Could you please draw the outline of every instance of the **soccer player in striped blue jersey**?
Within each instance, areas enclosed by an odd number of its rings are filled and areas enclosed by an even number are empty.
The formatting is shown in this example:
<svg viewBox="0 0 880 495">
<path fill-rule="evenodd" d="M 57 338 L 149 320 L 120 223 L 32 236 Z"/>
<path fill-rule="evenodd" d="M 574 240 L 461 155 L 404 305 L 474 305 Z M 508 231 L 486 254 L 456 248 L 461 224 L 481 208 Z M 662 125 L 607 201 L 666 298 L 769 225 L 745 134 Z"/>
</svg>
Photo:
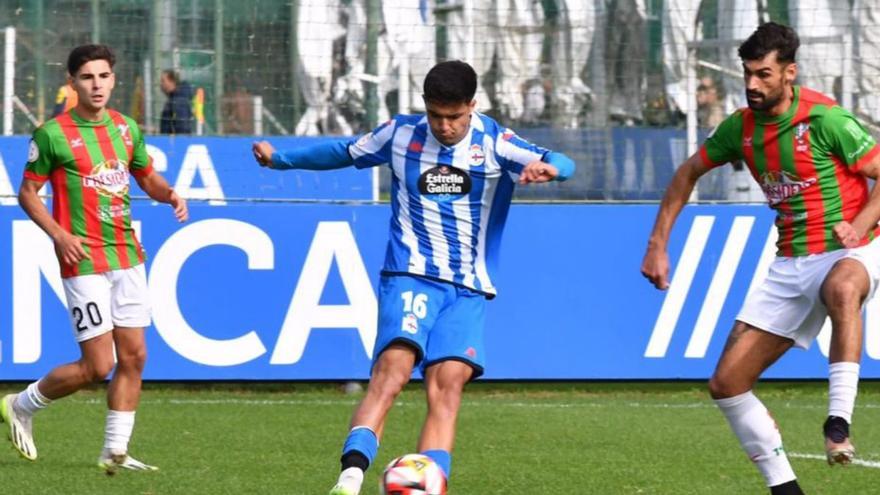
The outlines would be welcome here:
<svg viewBox="0 0 880 495">
<path fill-rule="evenodd" d="M 364 474 L 376 455 L 385 420 L 393 401 L 410 379 L 413 368 L 419 365 L 426 383 L 428 410 L 417 449 L 435 460 L 449 478 L 456 419 L 464 386 L 484 372 L 483 332 L 485 301 L 494 297 L 497 291 L 492 281 L 499 244 L 515 185 L 567 179 L 574 171 L 574 162 L 564 155 L 535 146 L 488 117 L 475 112 L 476 72 L 465 62 L 449 61 L 435 65 L 424 79 L 425 115 L 399 115 L 358 139 L 339 140 L 299 149 L 276 152 L 268 142 L 255 143 L 253 151 L 258 163 L 271 168 L 325 170 L 351 166 L 363 168 L 386 164 L 392 169 L 390 236 L 379 289 L 378 331 L 369 386 L 352 419 L 350 432 L 344 444 L 340 477 L 331 495 L 358 495 Z"/>
</svg>

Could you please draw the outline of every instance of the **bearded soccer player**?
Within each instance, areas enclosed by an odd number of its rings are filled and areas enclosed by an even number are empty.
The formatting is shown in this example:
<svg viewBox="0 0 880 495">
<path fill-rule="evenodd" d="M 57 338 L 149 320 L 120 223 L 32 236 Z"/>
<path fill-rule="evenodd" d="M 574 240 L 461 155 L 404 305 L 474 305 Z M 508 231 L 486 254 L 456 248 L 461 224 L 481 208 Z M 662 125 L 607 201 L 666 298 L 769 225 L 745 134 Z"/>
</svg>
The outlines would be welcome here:
<svg viewBox="0 0 880 495">
<path fill-rule="evenodd" d="M 679 167 L 662 201 L 640 270 L 659 290 L 669 287 L 668 238 L 675 220 L 700 176 L 726 162 L 744 160 L 764 191 L 770 207 L 777 212 L 777 255 L 762 285 L 747 296 L 709 384 L 709 391 L 747 454 L 762 473 L 772 494 L 802 494 L 783 447 L 781 436 L 768 410 L 751 391 L 759 376 L 793 346 L 806 349 L 819 333 L 827 315 L 832 323 L 829 375 L 829 410 L 823 428 L 828 464 L 849 464 L 855 452 L 848 436 L 857 392 L 862 344 L 861 307 L 874 291 L 880 278 L 880 242 L 876 241 L 880 211 L 880 188 L 869 189 L 867 178 L 876 179 L 880 170 L 880 148 L 855 118 L 829 98 L 794 83 L 797 73 L 795 57 L 800 40 L 792 29 L 772 22 L 760 26 L 739 48 L 748 104 L 724 120 L 699 150 Z"/>
<path fill-rule="evenodd" d="M 574 170 L 574 163 L 563 154 L 551 152 L 527 142 L 488 117 L 474 111 L 477 77 L 470 65 L 459 61 L 445 61 L 431 68 L 424 81 L 425 115 L 400 115 L 356 140 L 346 140 L 278 153 L 266 142 L 254 144 L 254 154 L 260 164 L 277 169 L 301 169 L 322 170 L 350 166 L 362 168 L 388 164 L 392 177 L 390 237 L 379 289 L 378 329 L 371 377 L 366 394 L 354 413 L 341 458 L 342 471 L 331 495 L 358 495 L 367 468 L 374 462 L 388 411 L 417 365 L 424 376 L 428 408 L 418 445 L 419 451 L 435 460 L 449 478 L 457 414 L 465 385 L 484 371 L 483 328 L 486 301 L 497 293 L 492 280 L 500 236 L 516 183 L 525 184 L 567 179 Z"/>
<path fill-rule="evenodd" d="M 38 459 L 32 431 L 33 415 L 58 399 L 71 394 L 89 384 L 104 380 L 116 366 L 108 388 L 104 447 L 97 465 L 111 474 L 118 469 L 145 470 L 157 469 L 127 455 L 141 391 L 141 377 L 146 357 L 144 328 L 150 324 L 150 305 L 144 267 L 145 256 L 130 223 L 129 175 L 133 175 L 141 188 L 156 201 L 170 204 L 178 221 L 187 220 L 187 204 L 152 167 L 140 129 L 132 119 L 106 107 L 114 86 L 114 54 L 104 45 L 84 45 L 71 51 L 67 64 L 70 81 L 78 96 L 78 106 L 46 122 L 34 132 L 19 196 L 21 207 L 54 241 L 75 338 L 81 349 L 81 359 L 55 368 L 20 393 L 7 395 L 0 402 L 0 417 L 8 424 L 11 441 L 23 457 L 32 461 Z M 51 216 L 37 195 L 47 180 L 52 183 L 53 209 Z"/>
</svg>

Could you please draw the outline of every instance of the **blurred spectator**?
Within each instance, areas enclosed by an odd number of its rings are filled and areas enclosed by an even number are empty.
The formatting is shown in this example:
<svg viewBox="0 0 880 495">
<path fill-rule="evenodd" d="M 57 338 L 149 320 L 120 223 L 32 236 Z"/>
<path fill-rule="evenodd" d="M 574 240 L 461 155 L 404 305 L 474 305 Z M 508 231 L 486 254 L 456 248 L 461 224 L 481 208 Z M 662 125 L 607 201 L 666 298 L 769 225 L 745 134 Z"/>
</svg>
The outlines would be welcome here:
<svg viewBox="0 0 880 495">
<path fill-rule="evenodd" d="M 756 26 L 769 20 L 766 14 L 758 11 L 758 3 L 754 0 L 718 0 L 717 7 L 717 36 L 719 40 L 729 42 L 719 50 L 719 65 L 728 70 L 723 73 L 721 81 L 725 91 L 724 102 L 725 111 L 729 113 L 746 106 L 745 91 L 742 74 L 742 63 L 737 51 L 740 43 L 751 35 Z"/>
<path fill-rule="evenodd" d="M 857 76 L 858 86 L 858 105 L 859 117 L 864 118 L 876 123 L 880 121 L 880 0 L 855 0 L 853 7 L 853 17 L 855 21 L 855 30 L 858 61 L 854 64 Z"/>
<path fill-rule="evenodd" d="M 611 118 L 625 125 L 634 125 L 642 122 L 645 103 L 644 90 L 646 82 L 647 34 L 647 14 L 645 0 L 614 0 L 609 3 L 606 21 L 608 26 L 605 56 L 606 70 L 606 88 L 608 100 L 608 112 Z"/>
<path fill-rule="evenodd" d="M 697 88 L 698 122 L 700 127 L 714 128 L 724 120 L 725 114 L 722 100 L 719 94 L 717 86 L 712 77 L 705 76 L 699 79 L 699 84 Z"/>
<path fill-rule="evenodd" d="M 664 76 L 666 91 L 666 96 L 670 103 L 673 111 L 683 114 L 687 112 L 687 97 L 686 84 L 688 43 L 697 40 L 697 19 L 701 4 L 701 0 L 665 0 L 662 12 L 662 41 Z"/>
<path fill-rule="evenodd" d="M 192 87 L 189 83 L 181 80 L 177 72 L 169 69 L 163 71 L 160 80 L 161 90 L 169 97 L 162 111 L 160 121 L 160 134 L 191 134 L 193 129 L 193 121 L 192 102 L 194 94 Z"/>
<path fill-rule="evenodd" d="M 557 29 L 551 34 L 552 80 L 552 88 L 551 99 L 557 112 L 555 122 L 559 126 L 567 128 L 579 128 L 578 117 L 583 109 L 593 98 L 592 90 L 582 78 L 592 46 L 596 20 L 596 6 L 592 3 L 573 0 L 563 0 L 558 2 Z"/>
<path fill-rule="evenodd" d="M 788 12 L 791 26 L 802 34 L 801 46 L 798 51 L 798 83 L 805 86 L 833 97 L 840 97 L 834 91 L 836 81 L 843 75 L 844 36 L 851 32 L 852 26 L 850 11 L 850 3 L 838 0 L 799 0 L 788 4 Z M 829 38 L 831 41 L 813 42 L 802 39 L 813 37 Z"/>
<path fill-rule="evenodd" d="M 66 112 L 76 106 L 78 102 L 78 98 L 77 94 L 69 83 L 66 83 L 59 88 L 56 97 L 55 106 L 53 107 L 52 116 L 54 117 Z"/>
<path fill-rule="evenodd" d="M 243 87 L 239 86 L 234 90 L 223 95 L 222 112 L 222 116 L 224 123 L 224 132 L 229 134 L 248 135 L 254 134 L 254 97 Z"/>
</svg>

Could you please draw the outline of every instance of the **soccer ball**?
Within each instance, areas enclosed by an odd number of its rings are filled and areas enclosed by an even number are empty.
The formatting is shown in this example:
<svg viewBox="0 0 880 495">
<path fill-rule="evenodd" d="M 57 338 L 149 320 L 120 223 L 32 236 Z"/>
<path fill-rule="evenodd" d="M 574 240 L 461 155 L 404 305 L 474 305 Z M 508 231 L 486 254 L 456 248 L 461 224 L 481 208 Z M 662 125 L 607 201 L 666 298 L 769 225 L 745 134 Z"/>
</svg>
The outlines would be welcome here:
<svg viewBox="0 0 880 495">
<path fill-rule="evenodd" d="M 406 454 L 391 461 L 386 467 L 380 480 L 380 493 L 387 495 L 447 495 L 446 479 L 441 468 L 430 458 L 421 454 Z"/>
</svg>

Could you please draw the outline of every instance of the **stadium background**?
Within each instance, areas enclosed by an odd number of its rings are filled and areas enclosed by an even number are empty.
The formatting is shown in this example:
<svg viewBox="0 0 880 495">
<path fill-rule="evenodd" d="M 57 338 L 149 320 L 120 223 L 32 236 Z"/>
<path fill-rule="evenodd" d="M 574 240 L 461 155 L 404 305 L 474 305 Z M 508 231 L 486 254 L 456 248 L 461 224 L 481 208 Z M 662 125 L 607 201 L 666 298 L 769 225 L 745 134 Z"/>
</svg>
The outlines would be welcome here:
<svg viewBox="0 0 880 495">
<path fill-rule="evenodd" d="M 103 385 L 67 398 L 40 415 L 35 429 L 42 459 L 33 466 L 0 449 L 0 480 L 15 493 L 323 493 L 336 476 L 340 443 L 358 394 L 346 393 L 338 383 L 367 378 L 376 289 L 389 215 L 385 171 L 274 172 L 256 168 L 248 148 L 259 135 L 282 147 L 304 145 L 329 135 L 356 135 L 399 110 L 419 111 L 419 81 L 433 62 L 447 58 L 468 59 L 481 74 L 480 108 L 539 144 L 567 153 L 578 161 L 578 174 L 566 183 L 519 189 L 503 241 L 499 297 L 488 305 L 488 378 L 468 387 L 459 421 L 453 494 L 559 493 L 757 493 L 764 488 L 703 389 L 738 307 L 773 255 L 772 215 L 747 175 L 729 166 L 704 178 L 671 237 L 674 285 L 666 294 L 653 290 L 637 272 L 661 191 L 678 164 L 724 114 L 742 103 L 735 47 L 763 19 L 792 23 L 801 33 L 801 83 L 834 95 L 876 131 L 880 77 L 880 1 L 690 0 L 445 0 L 250 0 L 2 0 L 0 4 L 3 55 L 3 116 L 0 140 L 0 382 L 0 394 L 11 393 L 60 362 L 76 359 L 51 243 L 18 208 L 15 198 L 31 130 L 52 115 L 70 47 L 87 42 L 108 43 L 119 56 L 113 106 L 141 122 L 155 165 L 191 203 L 191 222 L 178 226 L 167 207 L 136 197 L 134 211 L 146 250 L 155 315 L 147 336 L 150 355 L 133 447 L 140 457 L 163 468 L 157 475 L 104 477 L 92 470 L 105 409 Z M 877 486 L 880 392 L 877 381 L 862 380 L 854 427 L 861 460 L 849 470 L 826 469 L 819 428 L 826 409 L 827 329 L 808 352 L 793 351 L 767 373 L 770 378 L 809 380 L 760 384 L 759 393 L 782 427 L 793 466 L 811 493 L 872 493 Z M 197 136 L 159 136 L 157 122 L 166 97 L 159 91 L 159 72 L 171 67 L 204 93 L 204 121 Z M 405 391 L 392 409 L 376 465 L 412 449 L 425 406 L 417 383 Z M 880 378 L 880 308 L 875 300 L 867 308 L 863 377 Z M 364 493 L 377 482 L 372 469 Z"/>
</svg>

